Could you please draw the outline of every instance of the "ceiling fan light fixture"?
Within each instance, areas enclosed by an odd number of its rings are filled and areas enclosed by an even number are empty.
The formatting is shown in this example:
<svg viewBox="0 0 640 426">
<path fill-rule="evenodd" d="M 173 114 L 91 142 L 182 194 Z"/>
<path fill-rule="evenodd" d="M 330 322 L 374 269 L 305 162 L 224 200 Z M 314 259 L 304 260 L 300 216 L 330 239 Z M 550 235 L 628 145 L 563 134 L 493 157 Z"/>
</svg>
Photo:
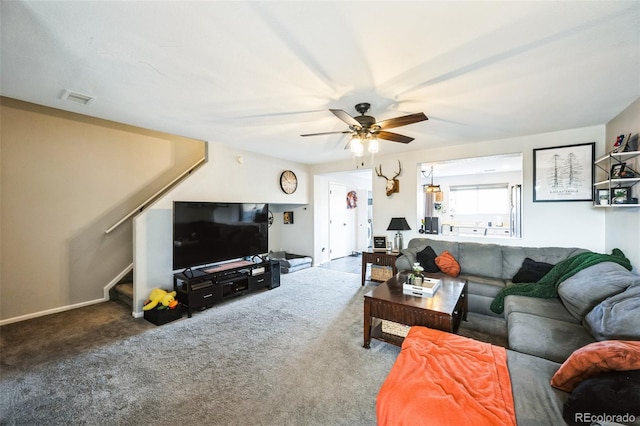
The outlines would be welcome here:
<svg viewBox="0 0 640 426">
<path fill-rule="evenodd" d="M 357 157 L 359 157 L 363 155 L 364 148 L 362 142 L 358 136 L 354 135 L 350 143 L 350 149 L 353 154 Z"/>
<path fill-rule="evenodd" d="M 373 136 L 369 139 L 368 144 L 368 152 L 372 154 L 378 153 L 379 151 L 379 143 L 378 139 L 374 136 Z"/>
<path fill-rule="evenodd" d="M 352 138 L 345 148 L 349 147 L 350 150 L 355 157 L 362 157 L 366 145 L 367 150 L 372 156 L 379 152 L 379 139 L 406 144 L 414 140 L 414 138 L 388 131 L 390 129 L 423 121 L 428 119 L 424 113 L 415 113 L 400 117 L 393 118 L 378 122 L 375 118 L 366 114 L 370 107 L 370 103 L 359 103 L 354 107 L 361 115 L 353 117 L 342 109 L 329 109 L 329 111 L 339 119 L 348 125 L 348 130 L 344 131 L 336 131 L 306 134 L 300 136 L 310 136 L 336 134 L 351 134 Z"/>
</svg>

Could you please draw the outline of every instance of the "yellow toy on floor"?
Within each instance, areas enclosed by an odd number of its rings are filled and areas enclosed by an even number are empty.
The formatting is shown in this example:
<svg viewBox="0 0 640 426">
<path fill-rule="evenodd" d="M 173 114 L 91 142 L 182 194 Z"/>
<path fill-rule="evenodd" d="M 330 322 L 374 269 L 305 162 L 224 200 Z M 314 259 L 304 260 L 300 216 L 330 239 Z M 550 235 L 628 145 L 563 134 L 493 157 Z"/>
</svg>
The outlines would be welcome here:
<svg viewBox="0 0 640 426">
<path fill-rule="evenodd" d="M 159 309 L 173 309 L 178 303 L 175 299 L 176 291 L 168 292 L 162 289 L 157 288 L 152 290 L 149 297 L 145 303 L 144 302 L 143 311 L 145 311 L 153 309 L 160 304 Z"/>
</svg>

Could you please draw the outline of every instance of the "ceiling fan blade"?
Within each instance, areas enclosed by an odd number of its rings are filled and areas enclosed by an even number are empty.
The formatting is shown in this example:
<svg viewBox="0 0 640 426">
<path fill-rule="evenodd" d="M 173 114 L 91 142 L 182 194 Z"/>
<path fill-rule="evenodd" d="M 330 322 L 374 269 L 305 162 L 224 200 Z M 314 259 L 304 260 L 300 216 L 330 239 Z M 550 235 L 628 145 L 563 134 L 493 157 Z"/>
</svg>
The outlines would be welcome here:
<svg viewBox="0 0 640 426">
<path fill-rule="evenodd" d="M 346 123 L 351 126 L 361 127 L 361 125 L 358 121 L 343 110 L 337 109 L 330 109 L 330 113 L 331 112 L 338 118 Z"/>
<path fill-rule="evenodd" d="M 414 138 L 406 136 L 391 132 L 383 131 L 381 131 L 376 133 L 377 137 L 380 139 L 403 143 L 408 143 L 414 140 Z"/>
<path fill-rule="evenodd" d="M 308 136 L 317 136 L 321 135 L 338 134 L 344 134 L 351 133 L 351 131 L 347 130 L 345 131 L 336 131 L 326 132 L 307 134 L 302 134 L 301 136 L 305 137 Z"/>
<path fill-rule="evenodd" d="M 382 129 L 386 129 L 398 127 L 407 125 L 415 123 L 422 121 L 428 120 L 427 116 L 423 113 L 416 113 L 400 117 L 392 118 L 375 124 Z"/>
</svg>

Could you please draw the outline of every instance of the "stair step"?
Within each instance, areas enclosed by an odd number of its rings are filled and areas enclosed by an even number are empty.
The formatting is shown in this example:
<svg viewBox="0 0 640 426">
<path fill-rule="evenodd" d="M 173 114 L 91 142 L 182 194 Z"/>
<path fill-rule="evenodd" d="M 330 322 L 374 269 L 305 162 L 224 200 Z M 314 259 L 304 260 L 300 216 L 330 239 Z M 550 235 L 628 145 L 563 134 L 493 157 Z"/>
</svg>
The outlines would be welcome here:
<svg viewBox="0 0 640 426">
<path fill-rule="evenodd" d="M 133 283 L 122 283 L 114 286 L 112 292 L 110 292 L 110 296 L 112 300 L 118 300 L 126 304 L 131 307 L 133 307 Z"/>
</svg>

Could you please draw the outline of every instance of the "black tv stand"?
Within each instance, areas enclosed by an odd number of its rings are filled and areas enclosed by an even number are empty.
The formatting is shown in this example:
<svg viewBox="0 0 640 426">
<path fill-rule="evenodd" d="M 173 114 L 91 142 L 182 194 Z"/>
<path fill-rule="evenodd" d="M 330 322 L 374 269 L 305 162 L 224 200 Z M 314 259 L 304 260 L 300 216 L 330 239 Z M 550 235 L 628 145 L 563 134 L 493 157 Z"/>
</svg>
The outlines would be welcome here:
<svg viewBox="0 0 640 426">
<path fill-rule="evenodd" d="M 211 307 L 218 302 L 236 296 L 260 290 L 265 288 L 272 289 L 279 286 L 279 278 L 280 266 L 278 261 L 269 260 L 257 263 L 240 261 L 216 266 L 193 269 L 189 268 L 181 272 L 174 274 L 173 285 L 178 301 L 187 308 L 188 317 L 190 318 L 194 310 Z"/>
</svg>

